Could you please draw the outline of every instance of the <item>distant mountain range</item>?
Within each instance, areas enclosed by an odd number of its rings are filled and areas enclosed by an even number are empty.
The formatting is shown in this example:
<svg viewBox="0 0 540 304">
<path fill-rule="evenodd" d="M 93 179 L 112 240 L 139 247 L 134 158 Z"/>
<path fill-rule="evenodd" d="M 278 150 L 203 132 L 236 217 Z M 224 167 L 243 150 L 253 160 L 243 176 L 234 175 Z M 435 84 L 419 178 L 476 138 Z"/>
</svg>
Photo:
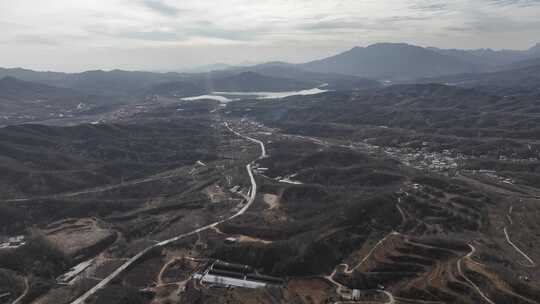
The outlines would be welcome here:
<svg viewBox="0 0 540 304">
<path fill-rule="evenodd" d="M 157 95 L 171 97 L 186 97 L 207 94 L 218 91 L 237 92 L 267 92 L 292 91 L 312 88 L 321 84 L 316 82 L 277 77 L 267 76 L 254 72 L 249 71 L 245 72 L 217 72 L 194 75 L 192 77 L 170 82 L 165 82 L 152 86 L 143 92 L 143 96 L 153 96 Z"/>
<path fill-rule="evenodd" d="M 298 80 L 311 83 L 311 87 L 324 85 L 326 89 L 335 90 L 351 90 L 371 88 L 380 86 L 381 84 L 377 81 L 357 76 L 347 75 L 343 73 L 321 72 L 316 72 L 305 70 L 299 65 L 282 62 L 271 62 L 263 64 L 247 67 L 238 67 L 221 73 L 226 73 L 234 71 L 241 72 L 251 71 L 265 76 L 292 79 Z"/>
<path fill-rule="evenodd" d="M 23 81 L 13 77 L 7 76 L 0 80 L 0 98 L 19 101 L 20 100 L 27 100 L 31 99 L 34 100 L 43 99 L 66 98 L 72 98 L 80 96 L 74 90 L 55 87 L 33 82 Z"/>
<path fill-rule="evenodd" d="M 302 64 L 291 64 L 284 62 L 271 62 L 257 65 L 245 66 L 231 66 L 220 64 L 213 66 L 207 66 L 207 71 L 219 72 L 242 71 L 253 71 L 267 76 L 330 82 L 334 80 L 341 82 L 354 79 L 349 77 L 366 78 L 378 80 L 407 81 L 420 78 L 467 73 L 480 73 L 511 69 L 521 62 L 523 66 L 527 66 L 529 61 L 540 59 L 540 43 L 527 50 L 503 50 L 481 49 L 472 50 L 450 49 L 443 49 L 431 47 L 422 47 L 401 43 L 381 43 L 363 47 L 356 47 L 348 51 L 326 58 Z M 345 74 L 348 78 L 344 78 Z"/>
<path fill-rule="evenodd" d="M 113 96 L 131 101 L 150 95 L 161 95 L 179 97 L 185 97 L 204 94 L 215 91 L 291 91 L 323 86 L 331 90 L 359 90 L 380 87 L 380 81 L 401 82 L 423 82 L 427 81 L 505 86 L 516 86 L 525 83 L 527 87 L 537 83 L 535 77 L 529 77 L 528 73 L 536 71 L 534 67 L 540 65 L 540 44 L 524 51 L 507 50 L 495 51 L 490 49 L 468 50 L 427 48 L 401 43 L 381 43 L 365 47 L 357 47 L 334 56 L 302 64 L 293 64 L 282 62 L 273 62 L 246 67 L 213 66 L 221 70 L 197 73 L 161 73 L 117 70 L 109 71 L 96 70 L 79 73 L 38 72 L 22 69 L 0 69 L 0 79 L 6 76 L 53 87 L 68 89 L 80 95 L 90 95 Z M 514 70 L 519 70 L 520 78 L 510 77 Z M 11 81 L 14 86 L 13 79 L 8 78 L 4 85 Z M 3 91 L 14 91 L 4 86 Z"/>
<path fill-rule="evenodd" d="M 523 62 L 519 63 L 512 69 L 500 71 L 484 73 L 468 73 L 430 79 L 426 79 L 418 82 L 426 82 L 431 83 L 433 82 L 462 87 L 476 88 L 495 93 L 508 95 L 521 94 L 540 94 L 540 59 L 527 61 L 528 65 Z"/>
<path fill-rule="evenodd" d="M 381 80 L 403 81 L 420 78 L 465 73 L 476 73 L 494 71 L 508 68 L 508 66 L 514 63 L 535 58 L 540 58 L 540 44 L 526 51 L 517 51 L 507 50 L 495 51 L 490 49 L 472 50 L 448 50 L 433 48 L 426 48 L 400 43 L 379 43 L 364 48 L 356 47 L 343 53 L 327 58 L 299 65 L 303 69 L 318 72 L 329 72 L 346 74 Z"/>
<path fill-rule="evenodd" d="M 506 50 L 495 51 L 491 49 L 465 50 L 429 48 L 429 49 L 441 54 L 454 57 L 468 63 L 476 65 L 485 70 L 494 69 L 500 69 L 516 62 L 525 60 L 536 57 L 540 57 L 540 49 L 536 46 L 526 51 Z"/>
<path fill-rule="evenodd" d="M 114 106 L 118 100 L 111 98 L 98 95 L 91 95 L 82 93 L 72 89 L 55 87 L 39 83 L 24 81 L 9 76 L 0 79 L 0 125 L 7 123 L 17 123 L 50 119 L 72 117 L 79 115 L 84 115 L 87 111 L 91 110 L 95 111 L 101 108 L 104 110 Z"/>
<path fill-rule="evenodd" d="M 38 83 L 56 87 L 69 89 L 86 94 L 96 94 L 110 96 L 122 96 L 126 98 L 144 95 L 163 95 L 181 97 L 185 97 L 209 93 L 215 91 L 238 91 L 243 92 L 266 91 L 276 92 L 309 89 L 323 85 L 331 89 L 342 89 L 349 90 L 375 87 L 380 86 L 379 82 L 359 77 L 340 74 L 309 72 L 303 70 L 296 65 L 284 63 L 270 63 L 249 67 L 239 67 L 205 73 L 160 73 L 116 70 L 110 71 L 90 71 L 79 73 L 40 72 L 23 69 L 0 69 L 0 77 L 12 77 L 25 81 Z"/>
<path fill-rule="evenodd" d="M 277 91 L 292 91 L 312 88 L 318 84 L 310 81 L 301 80 L 297 78 L 289 78 L 269 76 L 250 71 L 223 77 L 209 77 L 207 81 L 212 91 L 268 91 L 272 92 Z"/>
<path fill-rule="evenodd" d="M 106 71 L 99 70 L 76 73 L 40 72 L 18 68 L 16 69 L 4 69 L 0 68 L 0 78 L 8 76 L 22 80 L 41 83 L 56 87 L 69 88 L 89 94 L 112 95 L 128 95 L 143 88 L 167 81 L 172 81 L 182 77 L 180 73 L 158 73 L 133 71 L 124 71 L 120 70 Z"/>
<path fill-rule="evenodd" d="M 181 72 L 188 73 L 205 73 L 215 71 L 230 69 L 236 67 L 233 65 L 222 63 L 214 63 L 216 64 L 211 64 L 200 66 L 195 67 L 181 70 Z"/>
<path fill-rule="evenodd" d="M 480 71 L 479 67 L 462 61 L 458 58 L 441 54 L 437 52 L 424 48 L 405 44 L 391 44 L 386 43 L 372 45 L 366 48 L 356 47 L 348 51 L 335 56 L 316 61 L 310 62 L 300 66 L 304 69 L 317 72 L 324 71 L 336 73 L 342 73 L 364 77 L 383 80 L 403 80 L 412 79 L 420 77 L 427 77 L 465 72 L 473 72 Z"/>
</svg>

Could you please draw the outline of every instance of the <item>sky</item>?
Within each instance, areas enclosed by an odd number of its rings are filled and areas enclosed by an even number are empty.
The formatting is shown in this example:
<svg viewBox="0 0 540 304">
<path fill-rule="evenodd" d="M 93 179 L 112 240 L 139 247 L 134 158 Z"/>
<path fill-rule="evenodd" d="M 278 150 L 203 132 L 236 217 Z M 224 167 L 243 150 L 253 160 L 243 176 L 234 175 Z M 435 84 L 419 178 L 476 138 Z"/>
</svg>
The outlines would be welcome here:
<svg viewBox="0 0 540 304">
<path fill-rule="evenodd" d="M 383 0 L 0 0 L 0 66 L 71 72 L 98 69 L 111 69 L 173 71 L 214 63 L 239 64 L 247 62 L 281 61 L 304 62 L 336 54 L 356 46 L 365 46 L 380 42 L 404 42 L 417 45 L 445 48 L 462 48 L 527 49 L 540 41 L 540 0 L 413 0 L 407 1 Z"/>
</svg>

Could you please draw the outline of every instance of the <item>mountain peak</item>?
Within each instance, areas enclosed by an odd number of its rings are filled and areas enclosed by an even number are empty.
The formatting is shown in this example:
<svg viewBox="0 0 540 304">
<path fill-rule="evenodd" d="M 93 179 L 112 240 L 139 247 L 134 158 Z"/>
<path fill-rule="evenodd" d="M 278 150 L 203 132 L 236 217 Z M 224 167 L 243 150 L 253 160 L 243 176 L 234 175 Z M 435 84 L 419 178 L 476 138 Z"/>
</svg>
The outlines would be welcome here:
<svg viewBox="0 0 540 304">
<path fill-rule="evenodd" d="M 427 76 L 431 77 L 457 73 L 472 72 L 474 68 L 471 64 L 462 61 L 454 57 L 440 54 L 432 50 L 418 46 L 402 43 L 377 43 L 364 48 L 358 47 L 346 52 L 324 59 L 304 64 L 302 67 L 310 71 L 319 72 L 330 72 L 383 80 L 410 80 Z"/>
<path fill-rule="evenodd" d="M 379 43 L 375 43 L 367 47 L 373 47 L 390 46 L 412 46 L 409 44 L 400 42 L 394 43 L 396 42 L 383 42 Z"/>
<path fill-rule="evenodd" d="M 382 43 L 378 43 L 370 45 L 365 49 L 381 49 L 400 48 L 420 48 L 422 47 L 415 46 L 405 43 L 391 43 L 386 42 Z"/>
<path fill-rule="evenodd" d="M 350 51 L 351 52 L 366 50 L 377 49 L 389 49 L 394 48 L 413 47 L 417 47 L 406 43 L 397 43 L 383 42 L 381 43 L 376 43 L 369 45 L 366 47 L 361 47 L 357 46 L 352 48 Z"/>
</svg>

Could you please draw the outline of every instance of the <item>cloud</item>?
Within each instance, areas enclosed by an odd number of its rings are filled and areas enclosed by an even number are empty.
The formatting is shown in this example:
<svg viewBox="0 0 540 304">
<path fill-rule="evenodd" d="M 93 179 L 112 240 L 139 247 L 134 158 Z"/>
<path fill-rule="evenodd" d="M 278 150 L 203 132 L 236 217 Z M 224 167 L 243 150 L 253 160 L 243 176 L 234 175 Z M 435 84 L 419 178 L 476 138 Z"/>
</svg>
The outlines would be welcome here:
<svg viewBox="0 0 540 304">
<path fill-rule="evenodd" d="M 49 37 L 45 37 L 36 35 L 32 35 L 30 34 L 26 35 L 22 34 L 24 35 L 16 35 L 10 42 L 10 43 L 21 44 L 38 45 L 47 46 L 57 46 L 61 45 L 61 42 L 55 39 Z"/>
<path fill-rule="evenodd" d="M 448 26 L 444 28 L 444 29 L 448 31 L 460 32 L 464 32 L 469 31 L 472 29 L 467 27 L 452 26 Z"/>
<path fill-rule="evenodd" d="M 311 31 L 315 30 L 319 30 L 348 29 L 359 29 L 366 26 L 366 23 L 361 21 L 341 20 L 327 20 L 325 21 L 310 22 L 305 24 L 300 28 Z"/>
<path fill-rule="evenodd" d="M 492 5 L 501 6 L 510 6 L 525 7 L 536 6 L 540 6 L 540 1 L 536 0 L 488 0 Z"/>
<path fill-rule="evenodd" d="M 177 41 L 181 39 L 179 35 L 175 33 L 170 32 L 151 31 L 147 32 L 126 32 L 118 34 L 115 36 L 125 38 L 137 40 L 156 41 Z"/>
<path fill-rule="evenodd" d="M 410 6 L 410 9 L 413 10 L 425 12 L 439 12 L 447 10 L 448 6 L 446 3 L 415 3 Z"/>
<path fill-rule="evenodd" d="M 536 43 L 540 33 L 540 0 L 384 0 L 271 0 L 76 0 L 50 0 L 46 1 L 24 0 L 0 0 L 0 66 L 11 64 L 26 66 L 25 62 L 43 61 L 43 65 L 54 61 L 67 64 L 65 58 L 82 58 L 79 54 L 89 51 L 85 61 L 95 55 L 94 62 L 107 61 L 109 54 L 118 53 L 143 54 L 133 50 L 150 49 L 156 54 L 174 54 L 173 48 L 179 53 L 196 48 L 198 53 L 189 58 L 193 64 L 203 64 L 221 61 L 229 63 L 240 62 L 247 59 L 255 61 L 282 60 L 300 61 L 331 54 L 355 46 L 364 46 L 378 42 L 407 42 L 412 44 L 459 48 L 476 48 L 483 47 L 524 49 Z M 125 65 L 143 62 L 154 63 L 145 57 L 123 63 L 130 56 L 119 56 L 114 59 Z M 246 58 L 245 52 L 249 47 L 254 58 Z M 48 51 L 47 56 L 39 55 Z M 79 64 L 74 59 L 73 66 Z"/>
<path fill-rule="evenodd" d="M 162 15 L 167 16 L 173 16 L 173 17 L 178 15 L 180 11 L 178 8 L 171 6 L 160 0 L 143 0 L 143 4 L 148 8 Z"/>
</svg>

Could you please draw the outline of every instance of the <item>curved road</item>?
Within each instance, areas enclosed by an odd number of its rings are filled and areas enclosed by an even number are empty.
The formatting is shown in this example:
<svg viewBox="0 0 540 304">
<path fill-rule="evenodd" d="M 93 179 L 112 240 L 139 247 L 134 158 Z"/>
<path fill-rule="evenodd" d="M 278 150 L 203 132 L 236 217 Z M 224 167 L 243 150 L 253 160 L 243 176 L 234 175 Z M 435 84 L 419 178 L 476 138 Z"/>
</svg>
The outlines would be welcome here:
<svg viewBox="0 0 540 304">
<path fill-rule="evenodd" d="M 508 227 L 504 227 L 503 229 L 507 243 L 510 245 L 520 254 L 528 261 L 529 265 L 524 265 L 522 266 L 529 267 L 534 267 L 537 265 L 536 264 L 532 258 L 531 258 L 524 252 L 514 243 L 511 240 L 507 230 Z M 511 226 L 513 223 L 511 216 L 512 211 L 513 207 L 511 206 L 507 215 L 508 221 L 509 219 Z"/>
<path fill-rule="evenodd" d="M 108 276 L 78 298 L 70 303 L 73 304 L 83 304 L 91 296 L 106 286 L 115 279 L 129 267 L 139 260 L 149 252 L 157 248 L 160 248 L 184 238 L 218 226 L 218 225 L 231 220 L 245 213 L 254 202 L 257 192 L 257 185 L 252 172 L 252 163 L 246 165 L 246 169 L 250 178 L 251 184 L 252 186 L 249 194 L 249 198 L 245 206 L 235 214 L 230 217 L 220 221 L 215 222 L 190 232 L 179 235 L 176 237 L 160 242 L 143 250 L 133 257 L 128 260 Z M 258 159 L 267 157 L 266 150 L 263 142 L 258 140 L 241 134 L 231 129 L 225 121 L 224 125 L 232 132 L 238 136 L 261 145 L 261 154 Z"/>
<path fill-rule="evenodd" d="M 519 253 L 531 264 L 529 265 L 524 265 L 522 266 L 531 267 L 535 267 L 536 265 L 536 263 L 525 253 L 515 244 L 511 241 L 509 235 L 507 231 L 507 227 L 506 227 L 503 229 L 507 243 L 509 244 Z"/>
<path fill-rule="evenodd" d="M 471 249 L 471 251 L 465 256 L 461 258 L 457 261 L 457 268 L 458 272 L 470 285 L 485 301 L 491 304 L 496 304 L 492 300 L 485 295 L 481 290 L 473 281 L 468 278 L 462 270 L 461 263 L 462 265 L 462 260 L 465 258 L 470 260 L 471 258 L 474 254 L 476 250 L 476 248 L 470 244 L 468 244 Z"/>
<path fill-rule="evenodd" d="M 336 291 L 341 297 L 344 293 L 343 290 L 345 289 L 349 289 L 349 288 L 334 280 L 334 277 L 336 273 L 336 269 L 330 276 L 324 277 L 327 279 L 336 286 L 337 286 L 337 291 Z M 388 298 L 388 301 L 383 303 L 384 304 L 393 304 L 397 303 L 395 298 L 390 292 L 383 290 L 377 289 L 373 289 L 375 290 L 362 290 L 365 292 L 370 292 L 368 291 L 374 292 L 381 293 L 385 294 Z M 335 304 L 358 303 L 363 303 L 359 301 L 350 300 L 346 300 L 348 301 L 339 301 L 332 303 Z"/>
<path fill-rule="evenodd" d="M 242 138 L 246 139 L 255 143 L 259 144 L 259 145 L 261 149 L 261 155 L 258 159 L 266 158 L 267 156 L 266 150 L 265 146 L 263 142 L 259 140 L 243 135 L 232 129 L 227 122 L 224 122 L 225 127 L 230 131 L 236 135 Z"/>
<path fill-rule="evenodd" d="M 360 267 L 373 253 L 376 249 L 386 241 L 390 236 L 399 235 L 400 235 L 400 233 L 395 231 L 388 233 L 385 237 L 378 241 L 375 245 L 361 261 L 357 265 L 352 268 L 350 268 L 350 266 L 346 264 L 339 264 L 346 267 L 346 268 L 343 273 L 349 274 L 353 273 L 356 269 Z"/>
<path fill-rule="evenodd" d="M 393 231 L 388 234 L 380 240 L 375 245 L 361 261 L 354 267 L 350 269 L 350 265 L 342 263 L 337 266 L 344 266 L 345 268 L 343 272 L 347 274 L 351 274 L 356 269 L 362 265 L 373 253 L 378 247 L 382 244 L 391 236 L 400 235 L 400 233 Z M 337 287 L 337 293 L 340 295 L 344 294 L 343 290 L 349 288 L 336 281 L 334 278 L 337 272 L 337 268 L 328 276 L 324 277 Z M 396 302 L 395 297 L 389 292 L 385 290 L 378 289 L 374 290 L 363 290 L 366 291 L 372 291 L 385 294 L 388 298 L 388 302 L 383 303 L 386 304 L 395 304 Z M 338 301 L 333 304 L 358 303 L 362 303 L 357 301 Z"/>
<path fill-rule="evenodd" d="M 22 301 L 26 296 L 29 290 L 29 282 L 28 278 L 25 278 L 25 289 L 22 295 L 20 296 L 11 303 L 13 304 L 17 304 L 22 302 Z"/>
</svg>

